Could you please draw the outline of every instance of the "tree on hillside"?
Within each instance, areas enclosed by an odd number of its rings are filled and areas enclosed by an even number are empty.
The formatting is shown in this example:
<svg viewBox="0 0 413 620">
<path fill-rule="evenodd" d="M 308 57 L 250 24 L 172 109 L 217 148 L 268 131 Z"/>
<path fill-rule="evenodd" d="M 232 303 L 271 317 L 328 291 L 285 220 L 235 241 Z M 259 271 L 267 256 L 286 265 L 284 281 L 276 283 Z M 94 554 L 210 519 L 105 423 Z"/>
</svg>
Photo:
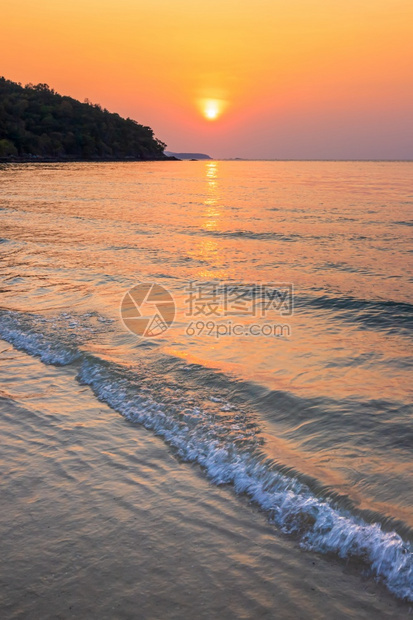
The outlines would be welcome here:
<svg viewBox="0 0 413 620">
<path fill-rule="evenodd" d="M 68 160 L 78 159 L 93 160 L 140 160 L 165 159 L 164 150 L 166 145 L 155 137 L 152 128 L 141 125 L 130 118 L 124 119 L 118 115 L 89 102 L 81 102 L 69 97 L 59 95 L 46 84 L 28 84 L 24 86 L 0 77 L 0 159 L 25 158 L 44 158 Z"/>
</svg>

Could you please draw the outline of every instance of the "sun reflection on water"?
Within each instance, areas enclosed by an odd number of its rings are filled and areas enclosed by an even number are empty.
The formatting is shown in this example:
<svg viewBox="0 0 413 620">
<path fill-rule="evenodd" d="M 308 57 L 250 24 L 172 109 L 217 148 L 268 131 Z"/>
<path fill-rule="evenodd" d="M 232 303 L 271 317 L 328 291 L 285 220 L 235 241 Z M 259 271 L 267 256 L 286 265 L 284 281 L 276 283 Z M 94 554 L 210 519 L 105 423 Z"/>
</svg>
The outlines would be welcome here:
<svg viewBox="0 0 413 620">
<path fill-rule="evenodd" d="M 222 228 L 222 220 L 224 208 L 221 201 L 219 186 L 219 162 L 213 161 L 207 161 L 205 165 L 206 194 L 203 203 L 203 207 L 200 214 L 201 219 L 199 227 L 207 233 L 218 233 Z M 227 271 L 224 268 L 224 258 L 222 254 L 222 244 L 220 240 L 203 237 L 194 251 L 193 256 L 205 263 L 206 267 L 202 269 L 198 272 L 198 277 L 202 279 L 224 279 L 228 277 Z"/>
</svg>

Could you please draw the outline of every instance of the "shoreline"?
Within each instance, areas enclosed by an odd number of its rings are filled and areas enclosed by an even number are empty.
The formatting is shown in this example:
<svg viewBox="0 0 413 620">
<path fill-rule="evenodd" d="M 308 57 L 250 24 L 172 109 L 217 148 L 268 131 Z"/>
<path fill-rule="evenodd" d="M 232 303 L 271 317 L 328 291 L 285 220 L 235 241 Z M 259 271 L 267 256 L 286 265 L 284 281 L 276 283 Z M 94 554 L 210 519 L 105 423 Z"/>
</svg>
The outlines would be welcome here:
<svg viewBox="0 0 413 620">
<path fill-rule="evenodd" d="M 26 157 L 0 158 L 0 164 L 8 164 L 12 163 L 16 164 L 25 163 L 115 163 L 157 161 L 182 161 L 177 158 L 165 156 L 164 158 L 143 158 L 139 159 L 133 158 L 114 159 L 110 158 L 94 158 L 90 159 L 74 158 L 54 158 Z"/>
<path fill-rule="evenodd" d="M 217 158 L 190 160 L 192 159 L 183 159 L 173 156 L 166 156 L 162 158 L 147 158 L 143 159 L 129 158 L 95 158 L 91 159 L 73 158 L 37 158 L 39 157 L 4 158 L 0 157 L 0 164 L 13 163 L 17 164 L 22 163 L 115 163 L 157 161 L 200 161 L 209 162 L 213 161 L 240 162 L 256 162 L 301 163 L 413 163 L 413 159 L 316 159 L 294 159 L 288 158 L 282 159 L 278 158 L 270 159 L 244 158 Z"/>
</svg>

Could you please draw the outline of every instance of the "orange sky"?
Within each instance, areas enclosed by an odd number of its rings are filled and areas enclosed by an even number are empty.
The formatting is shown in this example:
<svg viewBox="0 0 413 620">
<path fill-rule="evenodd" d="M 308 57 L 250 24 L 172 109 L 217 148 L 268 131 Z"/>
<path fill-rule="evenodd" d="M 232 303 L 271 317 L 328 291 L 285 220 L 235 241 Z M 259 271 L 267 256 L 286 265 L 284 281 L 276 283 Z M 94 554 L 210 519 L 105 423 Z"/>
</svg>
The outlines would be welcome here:
<svg viewBox="0 0 413 620">
<path fill-rule="evenodd" d="M 18 82 L 45 82 L 60 92 L 82 100 L 86 98 L 152 127 L 158 137 L 167 143 L 170 150 L 207 152 L 216 157 L 309 158 L 413 158 L 413 0 L 192 0 L 2 0 L 2 31 L 0 75 Z M 206 110 L 216 119 L 205 118 Z"/>
</svg>

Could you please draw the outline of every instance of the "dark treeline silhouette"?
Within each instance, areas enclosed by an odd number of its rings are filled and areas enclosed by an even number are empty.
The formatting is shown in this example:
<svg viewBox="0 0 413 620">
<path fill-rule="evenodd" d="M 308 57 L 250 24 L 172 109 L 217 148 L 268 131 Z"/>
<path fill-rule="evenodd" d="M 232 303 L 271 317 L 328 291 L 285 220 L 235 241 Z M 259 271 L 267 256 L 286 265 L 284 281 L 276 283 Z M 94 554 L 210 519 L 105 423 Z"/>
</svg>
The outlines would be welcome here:
<svg viewBox="0 0 413 620">
<path fill-rule="evenodd" d="M 59 95 L 46 84 L 30 85 L 25 86 L 0 77 L 0 159 L 4 161 L 79 160 L 142 160 L 167 159 L 163 152 L 166 145 L 154 137 L 152 129 L 141 125 L 129 118 L 125 120 L 115 113 L 111 113 L 97 105 L 86 101 L 82 103 L 70 97 Z"/>
</svg>

